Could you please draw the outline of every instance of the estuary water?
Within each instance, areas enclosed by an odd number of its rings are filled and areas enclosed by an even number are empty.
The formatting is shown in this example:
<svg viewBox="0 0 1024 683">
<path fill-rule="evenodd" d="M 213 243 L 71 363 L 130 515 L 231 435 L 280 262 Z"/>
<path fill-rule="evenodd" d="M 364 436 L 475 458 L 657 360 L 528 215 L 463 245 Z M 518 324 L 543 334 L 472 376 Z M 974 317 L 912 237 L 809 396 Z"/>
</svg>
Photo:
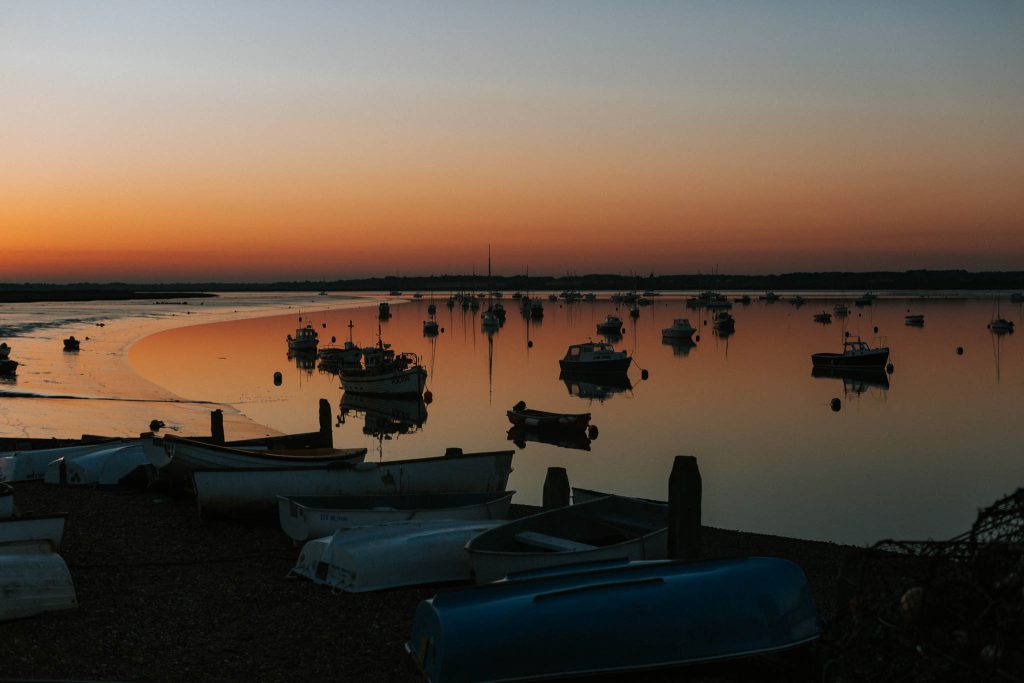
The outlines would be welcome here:
<svg viewBox="0 0 1024 683">
<path fill-rule="evenodd" d="M 209 433 L 208 410 L 225 408 L 228 437 L 316 430 L 318 398 L 328 398 L 339 420 L 334 427 L 336 446 L 367 446 L 373 459 L 429 457 L 455 445 L 466 451 L 516 449 L 510 486 L 519 502 L 538 504 L 547 467 L 566 467 L 572 485 L 650 498 L 664 498 L 674 455 L 696 455 L 703 475 L 703 522 L 714 526 L 863 545 L 884 538 L 945 538 L 966 530 L 978 509 L 1024 483 L 1024 460 L 1020 453 L 1024 392 L 1022 334 L 995 335 L 986 327 L 997 311 L 991 297 L 926 298 L 913 295 L 883 295 L 868 307 L 853 307 L 854 294 L 802 294 L 808 301 L 799 308 L 786 301 L 734 304 L 735 333 L 723 337 L 711 330 L 709 312 L 686 308 L 682 294 L 659 296 L 633 320 L 628 309 L 599 294 L 599 301 L 568 304 L 545 301 L 542 321 L 521 317 L 517 301 L 505 295 L 507 322 L 493 335 L 481 330 L 480 312 L 445 307 L 446 296 L 434 299 L 442 332 L 430 338 L 421 329 L 431 300 L 365 295 L 232 295 L 177 304 L 129 303 L 33 305 L 37 321 L 50 316 L 60 324 L 28 330 L 27 310 L 3 318 L 12 357 L 25 362 L 15 382 L 0 385 L 0 434 L 139 433 L 155 418 L 182 434 Z M 427 370 L 430 401 L 368 399 L 344 394 L 338 378 L 305 358 L 288 358 L 285 337 L 307 322 L 319 331 L 322 346 L 349 338 L 362 345 L 377 343 L 378 333 L 397 350 L 418 353 Z M 621 316 L 626 331 L 612 341 L 636 359 L 625 382 L 587 381 L 560 377 L 558 362 L 570 343 L 603 339 L 595 327 L 608 313 Z M 543 411 L 590 412 L 598 436 L 553 445 L 510 432 L 505 411 L 520 400 Z M 810 354 L 840 350 L 845 333 L 891 349 L 892 373 L 869 377 L 813 377 Z M 660 333 L 676 317 L 686 317 L 699 328 L 694 345 L 665 344 Z M 73 358 L 59 352 L 59 338 L 73 328 L 92 337 Z M 850 316 L 824 325 L 812 316 L 841 302 L 850 305 Z M 1022 308 L 1003 300 L 1000 313 L 1021 325 Z M 378 322 L 376 302 L 391 301 L 392 318 Z M 904 325 L 908 311 L 926 316 L 922 327 Z M 39 398 L 59 393 L 86 398 Z"/>
</svg>

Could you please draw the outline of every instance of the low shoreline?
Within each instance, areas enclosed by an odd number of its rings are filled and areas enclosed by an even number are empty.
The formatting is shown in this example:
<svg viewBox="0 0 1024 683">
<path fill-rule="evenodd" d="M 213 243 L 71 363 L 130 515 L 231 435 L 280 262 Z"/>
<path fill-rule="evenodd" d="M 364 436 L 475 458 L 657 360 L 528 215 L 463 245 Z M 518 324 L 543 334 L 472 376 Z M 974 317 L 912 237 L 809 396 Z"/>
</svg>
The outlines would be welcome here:
<svg viewBox="0 0 1024 683">
<path fill-rule="evenodd" d="M 426 586 L 362 594 L 337 594 L 300 579 L 285 577 L 300 553 L 278 527 L 224 521 L 201 523 L 191 499 L 166 497 L 151 491 L 117 492 L 30 482 L 15 484 L 15 503 L 23 514 L 69 513 L 62 555 L 71 570 L 79 607 L 0 624 L 0 659 L 8 678 L 119 680 L 304 680 L 421 681 L 403 649 L 417 604 L 451 586 Z M 702 556 L 706 559 L 752 555 L 785 557 L 801 566 L 808 577 L 821 617 L 834 616 L 837 577 L 850 546 L 704 527 L 702 531 Z M 695 680 L 734 680 L 765 675 L 763 667 L 748 673 L 729 665 L 699 668 Z M 679 671 L 644 674 L 644 680 L 679 680 Z M 513 505 L 517 517 L 537 509 Z"/>
<path fill-rule="evenodd" d="M 156 300 L 160 303 L 179 305 L 187 305 L 188 301 L 180 301 L 180 299 L 215 298 L 218 294 L 210 292 L 184 291 L 153 292 L 145 291 L 70 289 L 48 290 L 0 290 L 0 303 L 39 303 L 62 302 L 107 301 L 142 300 Z"/>
</svg>

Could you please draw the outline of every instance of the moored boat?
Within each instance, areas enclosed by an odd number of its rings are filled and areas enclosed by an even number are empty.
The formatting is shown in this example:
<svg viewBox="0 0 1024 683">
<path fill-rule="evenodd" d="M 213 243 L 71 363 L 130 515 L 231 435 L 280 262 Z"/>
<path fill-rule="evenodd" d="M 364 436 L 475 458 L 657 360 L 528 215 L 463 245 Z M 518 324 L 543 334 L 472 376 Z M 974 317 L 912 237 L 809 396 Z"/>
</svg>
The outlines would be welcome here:
<svg viewBox="0 0 1024 683">
<path fill-rule="evenodd" d="M 13 377 L 16 375 L 17 368 L 19 364 L 17 361 L 5 358 L 0 359 L 0 376 Z"/>
<path fill-rule="evenodd" d="M 517 572 L 610 558 L 659 559 L 667 556 L 667 507 L 631 498 L 609 496 L 591 502 L 546 511 L 502 525 L 471 540 L 466 547 L 472 558 L 475 576 L 478 583 L 494 581 Z"/>
<path fill-rule="evenodd" d="M 729 312 L 724 310 L 719 310 L 714 313 L 712 320 L 712 325 L 714 329 L 720 332 L 730 332 L 734 330 L 735 326 L 735 320 Z"/>
<path fill-rule="evenodd" d="M 870 348 L 867 343 L 858 338 L 843 340 L 843 353 L 816 353 L 811 356 L 813 367 L 818 368 L 879 368 L 884 367 L 889 355 L 888 347 Z"/>
<path fill-rule="evenodd" d="M 359 463 L 365 458 L 367 448 L 352 448 L 340 449 L 327 447 L 313 448 L 268 448 L 260 443 L 251 449 L 240 445 L 220 445 L 171 435 L 159 436 L 148 433 L 141 436 L 143 443 L 151 448 L 163 450 L 166 456 L 165 466 L 173 463 L 176 469 L 184 469 L 191 471 L 206 469 L 228 470 L 236 469 L 324 467 L 338 462 Z"/>
<path fill-rule="evenodd" d="M 11 351 L 11 347 L 5 342 L 0 342 L 0 360 L 4 360 L 9 358 Z"/>
<path fill-rule="evenodd" d="M 405 522 L 338 530 L 333 535 L 309 541 L 303 547 L 296 565 L 289 574 L 308 578 L 315 583 L 347 592 L 364 592 L 416 585 L 458 581 L 468 582 L 472 580 L 472 566 L 464 545 L 473 537 L 498 525 L 501 521 L 485 520 L 434 520 Z"/>
<path fill-rule="evenodd" d="M 412 521 L 460 520 L 465 521 L 496 519 L 506 520 L 514 491 L 474 493 L 430 493 L 324 497 L 278 496 L 278 511 L 281 528 L 292 539 L 299 542 L 331 535 L 340 529 Z"/>
<path fill-rule="evenodd" d="M 328 467 L 274 468 L 235 470 L 198 470 L 193 473 L 193 485 L 200 514 L 228 514 L 266 513 L 276 509 L 277 496 L 316 496 L 375 495 L 405 493 L 431 493 L 494 492 L 506 490 L 514 451 L 501 451 L 463 454 L 460 449 L 450 449 L 446 456 L 393 461 L 353 463 L 340 462 Z"/>
<path fill-rule="evenodd" d="M 559 362 L 562 371 L 580 373 L 624 373 L 628 368 L 632 360 L 626 351 L 616 351 L 611 343 L 603 342 L 588 342 L 580 344 L 574 344 L 569 346 L 565 355 Z"/>
<path fill-rule="evenodd" d="M 924 314 L 906 314 L 905 317 L 905 324 L 913 326 L 924 326 Z"/>
<path fill-rule="evenodd" d="M 690 339 L 696 331 L 696 330 L 687 318 L 674 318 L 671 327 L 662 329 L 662 337 L 666 339 Z"/>
<path fill-rule="evenodd" d="M 736 658 L 792 649 L 812 642 L 819 637 L 820 626 L 810 587 L 801 568 L 781 558 L 747 558 L 696 562 L 637 562 L 609 561 L 538 572 L 487 585 L 443 592 L 418 605 L 406 649 L 430 683 L 454 683 L 543 679 L 612 672 L 629 672 Z"/>
<path fill-rule="evenodd" d="M 435 335 L 439 333 L 439 326 L 436 320 L 431 319 L 423 321 L 423 335 Z"/>
<path fill-rule="evenodd" d="M 836 317 L 846 317 L 849 313 L 849 309 L 847 305 L 843 304 L 838 304 L 833 307 L 833 312 Z"/>
<path fill-rule="evenodd" d="M 318 338 L 318 334 L 311 324 L 307 324 L 303 327 L 296 329 L 295 336 L 289 335 L 286 338 L 289 350 L 299 352 L 316 350 L 319 342 Z"/>
<path fill-rule="evenodd" d="M 76 339 L 73 334 L 68 338 L 63 340 L 63 349 L 66 351 L 78 351 L 80 348 L 80 340 Z"/>
<path fill-rule="evenodd" d="M 832 323 L 832 314 L 824 311 L 818 313 L 814 314 L 813 318 L 815 322 L 824 323 Z"/>
<path fill-rule="evenodd" d="M 411 353 L 396 354 L 388 345 L 378 342 L 378 347 L 371 352 L 363 349 L 363 366 L 341 368 L 341 385 L 346 392 L 359 393 L 371 395 L 418 396 L 424 392 L 427 374 L 416 355 Z"/>
<path fill-rule="evenodd" d="M 988 327 L 992 332 L 999 333 L 1014 332 L 1014 322 L 1001 317 L 998 317 L 989 323 Z"/>
<path fill-rule="evenodd" d="M 561 413 L 544 411 L 527 408 L 525 402 L 520 401 L 511 410 L 505 411 L 509 421 L 514 425 L 537 430 L 544 429 L 585 430 L 591 418 L 591 413 Z"/>
</svg>

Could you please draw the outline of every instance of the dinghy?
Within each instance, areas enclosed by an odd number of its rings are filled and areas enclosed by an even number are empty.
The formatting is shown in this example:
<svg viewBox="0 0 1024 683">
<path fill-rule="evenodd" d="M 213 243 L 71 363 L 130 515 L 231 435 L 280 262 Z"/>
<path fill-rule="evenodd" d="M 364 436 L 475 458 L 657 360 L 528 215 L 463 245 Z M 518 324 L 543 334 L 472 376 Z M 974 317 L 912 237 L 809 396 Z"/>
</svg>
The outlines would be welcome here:
<svg viewBox="0 0 1024 683">
<path fill-rule="evenodd" d="M 46 542 L 55 553 L 61 549 L 67 514 L 42 515 L 16 516 L 0 520 L 0 545 L 25 542 Z"/>
<path fill-rule="evenodd" d="M 6 481 L 15 482 L 44 479 L 49 462 L 62 458 L 66 461 L 115 446 L 126 443 L 124 440 L 113 440 L 87 445 L 79 445 L 48 449 L 17 451 L 0 458 L 0 482 Z"/>
<path fill-rule="evenodd" d="M 411 635 L 405 647 L 430 683 L 531 680 L 612 672 L 630 672 L 776 652 L 801 646 L 817 639 L 820 631 L 815 605 L 803 570 L 784 559 L 755 557 L 705 562 L 607 562 L 536 572 L 489 585 L 447 591 L 419 604 L 415 614 Z"/>
<path fill-rule="evenodd" d="M 607 496 L 590 502 L 547 511 L 511 522 L 475 538 L 467 544 L 478 584 L 494 581 L 516 572 L 610 558 L 645 559 L 662 559 L 667 555 L 667 506 L 619 496 Z"/>
<path fill-rule="evenodd" d="M 29 541 L 0 544 L 0 575 L 3 579 L 3 588 L 0 592 L 0 621 L 28 617 L 45 612 L 75 607 L 77 603 L 73 583 L 66 564 L 47 541 Z"/>
<path fill-rule="evenodd" d="M 327 467 L 241 469 L 227 470 L 196 470 L 193 474 L 193 486 L 200 514 L 256 514 L 273 512 L 277 503 L 277 496 L 317 496 L 372 495 L 407 493 L 437 493 L 490 492 L 505 491 L 514 451 L 504 451 L 464 454 L 459 449 L 449 449 L 443 457 L 363 463 L 339 462 Z"/>
<path fill-rule="evenodd" d="M 147 467 L 149 462 L 145 454 L 141 440 L 134 440 L 121 443 L 67 460 L 62 457 L 48 464 L 44 477 L 44 482 L 52 484 L 79 485 L 95 485 L 111 487 L 117 487 L 138 469 Z M 143 474 L 139 481 L 143 481 L 147 478 Z"/>
<path fill-rule="evenodd" d="M 159 437 L 148 433 L 141 438 L 148 444 L 149 460 L 156 466 L 159 461 L 162 467 L 173 465 L 177 470 L 224 469 L 278 468 L 322 467 L 341 462 L 361 462 L 366 454 L 367 448 L 277 448 L 272 450 L 258 442 L 249 446 L 243 442 L 221 445 L 169 435 Z M 164 454 L 161 458 L 158 451 L 162 448 Z"/>
<path fill-rule="evenodd" d="M 291 574 L 308 578 L 318 584 L 349 592 L 364 592 L 423 584 L 472 580 L 472 567 L 465 545 L 471 538 L 502 523 L 497 521 L 434 520 L 434 521 L 407 522 L 339 530 L 332 535 L 306 543 Z"/>
<path fill-rule="evenodd" d="M 329 535 L 340 529 L 406 521 L 507 519 L 513 492 L 490 492 L 486 493 L 434 493 L 325 497 L 278 496 L 279 520 L 283 531 L 292 539 L 300 542 Z"/>
</svg>

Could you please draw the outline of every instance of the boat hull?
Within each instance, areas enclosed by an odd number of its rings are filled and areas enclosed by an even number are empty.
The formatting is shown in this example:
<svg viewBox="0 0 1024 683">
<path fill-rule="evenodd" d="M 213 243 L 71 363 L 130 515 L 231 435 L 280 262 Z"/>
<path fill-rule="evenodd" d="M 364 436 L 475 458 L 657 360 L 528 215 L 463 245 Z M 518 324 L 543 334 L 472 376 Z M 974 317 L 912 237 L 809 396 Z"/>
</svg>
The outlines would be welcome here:
<svg viewBox="0 0 1024 683">
<path fill-rule="evenodd" d="M 380 496 L 348 496 L 332 498 L 278 497 L 278 513 L 282 530 L 292 539 L 300 542 L 333 534 L 340 529 L 400 522 L 450 520 L 470 521 L 507 518 L 513 491 L 481 494 L 403 494 Z"/>
<path fill-rule="evenodd" d="M 27 617 L 49 611 L 74 608 L 77 604 L 73 583 L 65 561 L 45 542 L 13 543 L 0 547 L 0 575 L 3 579 L 3 589 L 0 593 L 0 621 Z"/>
<path fill-rule="evenodd" d="M 224 514 L 245 515 L 267 514 L 276 510 L 278 496 L 320 496 L 379 495 L 405 493 L 464 493 L 505 491 L 510 472 L 513 450 L 410 460 L 351 464 L 341 463 L 337 467 L 292 469 L 201 470 L 193 472 L 193 486 L 201 516 Z"/>
<path fill-rule="evenodd" d="M 628 369 L 632 359 L 628 357 L 597 361 L 575 361 L 563 359 L 559 359 L 560 369 L 565 372 L 570 372 L 579 374 L 596 373 L 625 373 Z"/>
<path fill-rule="evenodd" d="M 619 562 L 571 567 L 472 588 L 447 591 L 419 604 L 406 648 L 429 682 L 436 683 L 534 680 L 610 672 L 627 672 L 721 660 L 787 650 L 817 640 L 820 628 L 810 588 L 800 567 L 784 559 L 756 557 L 706 562 Z"/>
<path fill-rule="evenodd" d="M 532 430 L 583 430 L 588 426 L 591 417 L 590 413 L 572 414 L 557 413 L 527 409 L 520 411 L 512 410 L 506 411 L 509 421 L 516 426 Z"/>
<path fill-rule="evenodd" d="M 880 348 L 857 354 L 825 353 L 812 354 L 811 359 L 814 368 L 841 368 L 854 369 L 883 368 L 888 360 L 889 352 L 888 348 Z"/>
<path fill-rule="evenodd" d="M 403 371 L 380 374 L 365 374 L 361 372 L 342 372 L 341 377 L 342 388 L 347 392 L 370 395 L 409 396 L 417 396 L 423 394 L 427 375 L 426 370 L 417 366 Z"/>
</svg>

